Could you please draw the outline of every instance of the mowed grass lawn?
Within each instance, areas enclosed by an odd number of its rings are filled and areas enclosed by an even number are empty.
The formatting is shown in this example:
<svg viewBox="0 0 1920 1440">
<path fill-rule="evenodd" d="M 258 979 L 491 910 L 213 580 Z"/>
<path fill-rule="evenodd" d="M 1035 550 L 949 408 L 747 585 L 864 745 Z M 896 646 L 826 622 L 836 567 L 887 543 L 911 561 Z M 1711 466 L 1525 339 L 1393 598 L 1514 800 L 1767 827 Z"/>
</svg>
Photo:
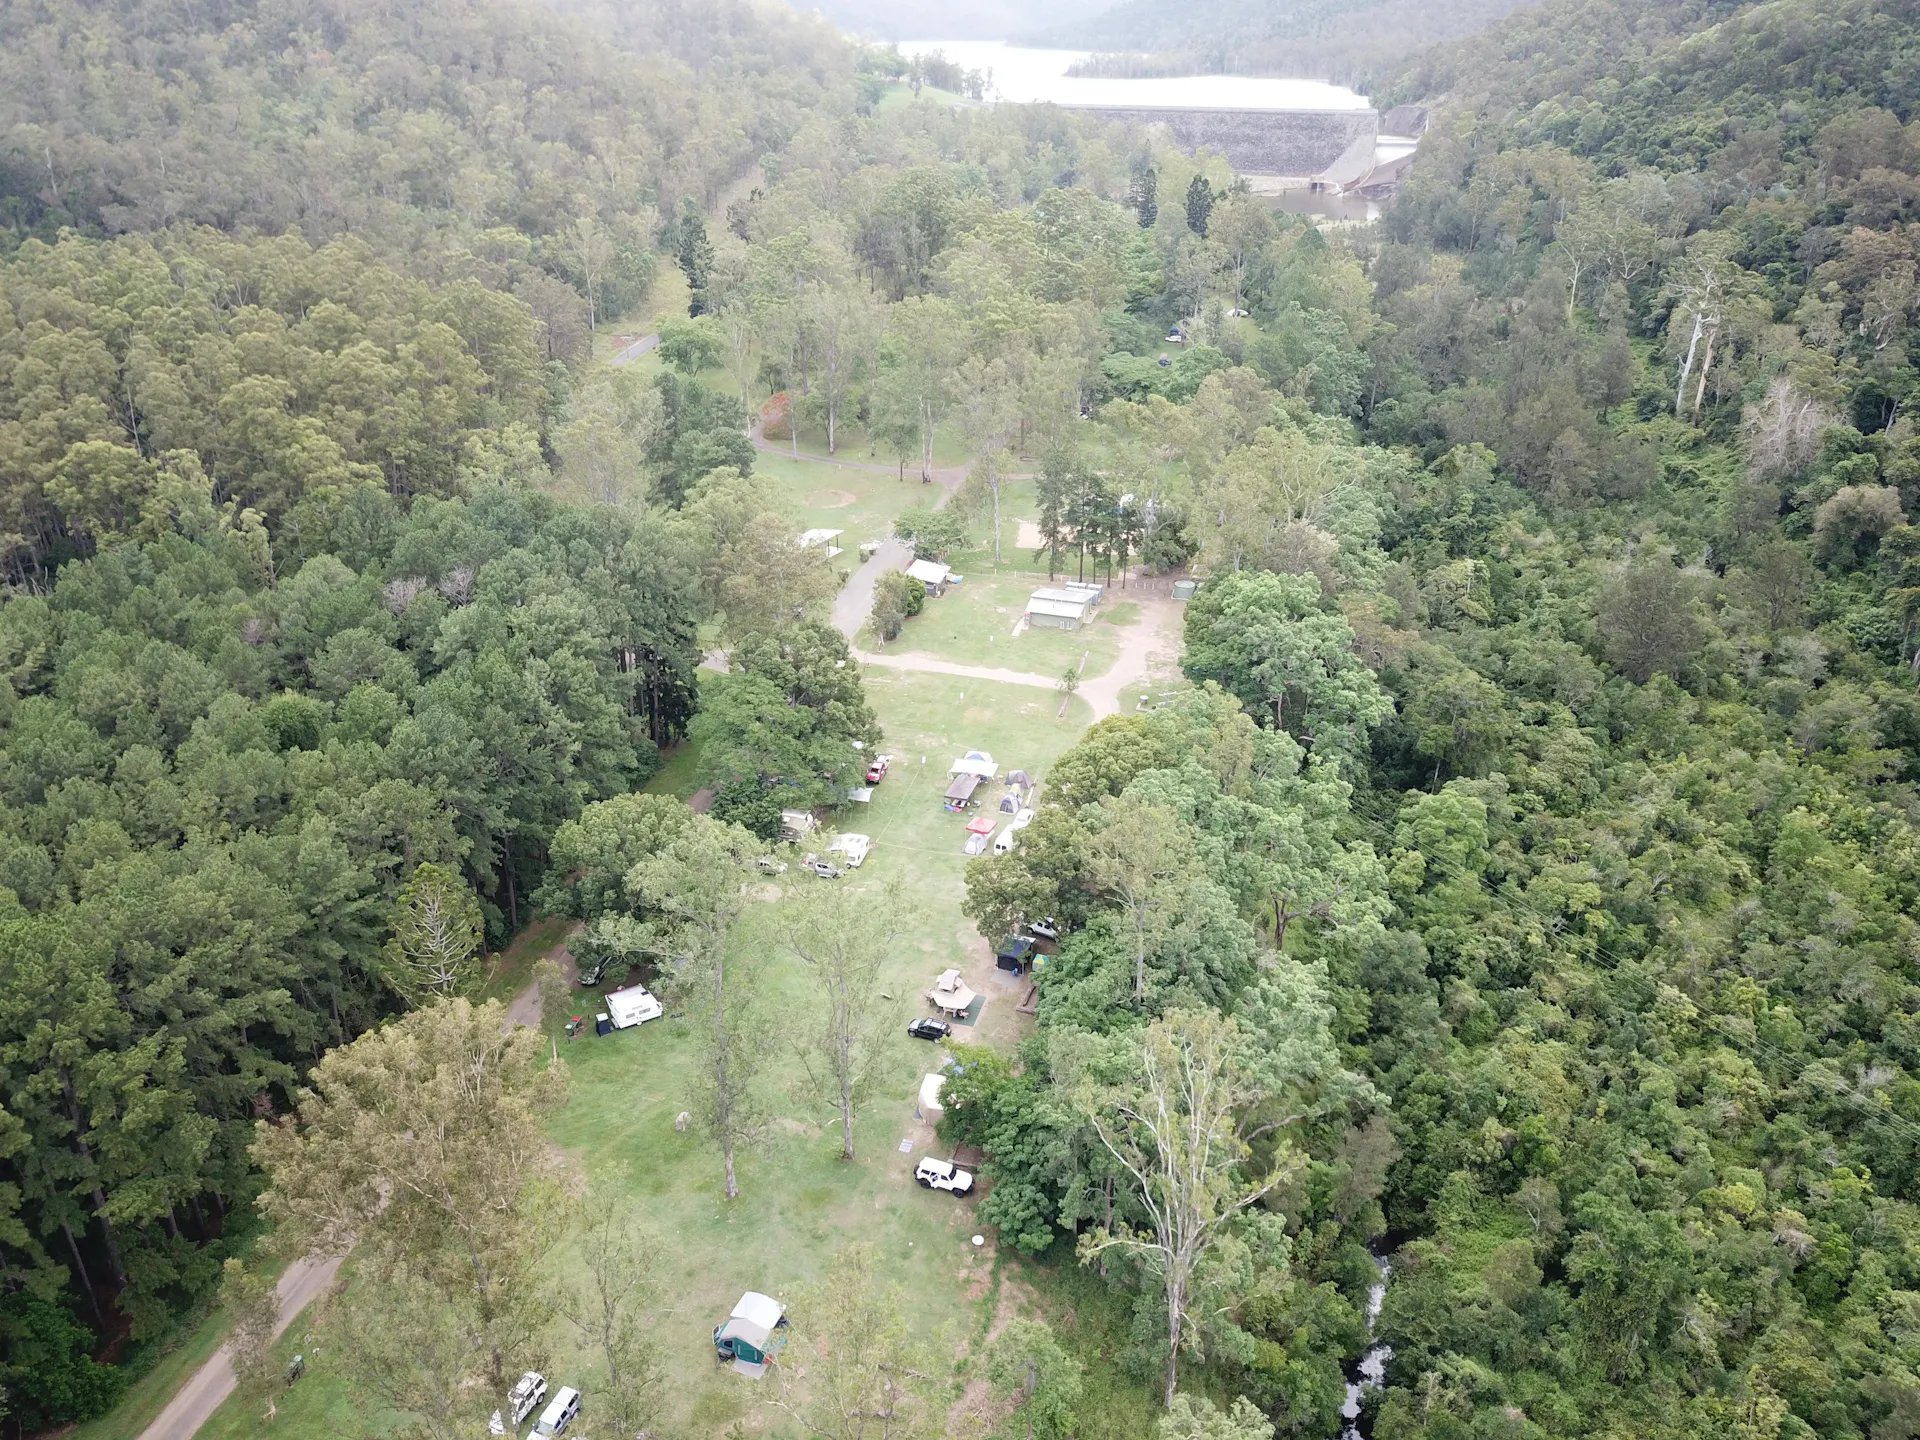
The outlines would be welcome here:
<svg viewBox="0 0 1920 1440">
<path fill-rule="evenodd" d="M 859 547 L 863 542 L 888 538 L 898 513 L 916 504 L 931 504 L 940 494 L 938 487 L 924 486 L 912 472 L 903 483 L 893 472 L 831 465 L 762 450 L 756 455 L 755 472 L 772 483 L 778 498 L 801 530 L 820 528 L 844 531 L 836 542 L 844 551 L 829 562 L 836 571 L 856 569 L 860 564 Z"/>
<path fill-rule="evenodd" d="M 988 749 L 1004 769 L 1025 768 L 1040 778 L 1091 718 L 1082 701 L 1057 720 L 1058 697 L 1034 689 L 872 668 L 865 678 L 896 763 L 868 806 L 849 806 L 828 827 L 867 832 L 876 842 L 866 865 L 843 881 L 820 881 L 793 869 L 768 886 L 766 902 L 751 908 L 736 937 L 773 1015 L 775 1037 L 763 1076 L 773 1121 L 763 1143 L 740 1156 L 741 1198 L 726 1204 L 718 1149 L 673 1124 L 687 1103 L 694 1036 L 674 1017 L 606 1037 L 585 1036 L 562 1047 L 573 1089 L 551 1132 L 556 1147 L 585 1181 L 611 1181 L 635 1218 L 659 1235 L 664 1312 L 655 1329 L 667 1353 L 672 1430 L 694 1436 L 721 1436 L 737 1421 L 747 1435 L 790 1433 L 760 1401 L 770 1390 L 714 1364 L 710 1335 L 745 1289 L 791 1297 L 849 1243 L 872 1243 L 905 1291 L 911 1312 L 949 1355 L 984 1329 L 993 1295 L 994 1245 L 974 1250 L 974 1202 L 918 1188 L 910 1172 L 938 1141 L 912 1117 L 920 1077 L 938 1064 L 938 1048 L 900 1036 L 883 1094 L 859 1123 L 856 1162 L 842 1162 L 830 1107 L 791 1087 L 798 1070 L 782 1032 L 809 1000 L 806 976 L 782 943 L 783 905 L 802 886 L 844 884 L 880 904 L 888 886 L 898 886 L 899 935 L 875 1001 L 895 1009 L 900 1024 L 926 1010 L 919 997 L 940 969 L 960 965 L 989 999 L 969 1039 L 1008 1046 L 1027 1032 L 1032 1020 L 1015 1012 L 1020 986 L 996 979 L 989 945 L 963 916 L 965 819 L 941 808 L 948 762 L 967 749 Z M 394 1424 L 329 1368 L 326 1338 L 309 1311 L 280 1343 L 282 1359 L 306 1353 L 306 1377 L 280 1395 L 272 1432 L 290 1440 L 384 1433 Z M 595 1436 L 590 1361 L 561 1326 L 549 1374 L 554 1383 L 587 1382 L 581 1432 Z M 262 1434 L 258 1412 L 229 1400 L 202 1434 L 222 1440 Z M 556 1263 L 575 1270 L 579 1256 L 564 1252 Z"/>
<path fill-rule="evenodd" d="M 1082 678 L 1098 676 L 1111 668 L 1124 642 L 1124 627 L 1138 618 L 1138 607 L 1126 604 L 1115 589 L 1094 612 L 1091 622 L 1072 632 L 1033 626 L 1013 635 L 1034 589 L 1046 584 L 1044 577 L 964 570 L 965 582 L 927 600 L 921 614 L 907 620 L 899 636 L 885 647 L 887 653 L 925 655 L 958 663 L 996 667 L 1054 678 L 1086 656 Z M 862 644 L 873 647 L 871 631 L 863 633 Z"/>
</svg>

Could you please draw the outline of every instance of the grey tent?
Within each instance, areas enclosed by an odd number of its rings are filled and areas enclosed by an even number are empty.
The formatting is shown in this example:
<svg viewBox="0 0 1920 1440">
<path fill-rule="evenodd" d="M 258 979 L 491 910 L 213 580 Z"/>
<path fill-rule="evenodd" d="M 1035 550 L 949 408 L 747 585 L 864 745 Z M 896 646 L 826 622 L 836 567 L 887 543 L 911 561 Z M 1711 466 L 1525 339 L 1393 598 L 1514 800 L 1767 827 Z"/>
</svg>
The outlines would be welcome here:
<svg viewBox="0 0 1920 1440">
<path fill-rule="evenodd" d="M 1023 770 L 1018 769 L 1011 771 L 1007 778 L 1007 783 L 1011 785 L 1018 785 L 1025 788 L 1031 788 L 1034 782 L 1028 773 Z"/>
</svg>

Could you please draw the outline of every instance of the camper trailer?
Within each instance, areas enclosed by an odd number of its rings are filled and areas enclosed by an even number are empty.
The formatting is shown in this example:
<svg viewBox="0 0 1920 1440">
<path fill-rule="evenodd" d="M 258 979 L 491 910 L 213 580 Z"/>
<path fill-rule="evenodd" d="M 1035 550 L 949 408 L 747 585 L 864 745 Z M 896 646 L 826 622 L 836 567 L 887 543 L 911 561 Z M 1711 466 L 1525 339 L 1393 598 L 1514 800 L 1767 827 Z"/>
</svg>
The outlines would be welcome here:
<svg viewBox="0 0 1920 1440">
<path fill-rule="evenodd" d="M 629 1028 L 660 1017 L 663 1013 L 662 1003 L 643 986 L 635 985 L 608 994 L 605 998 L 608 1017 L 614 1029 Z"/>
</svg>

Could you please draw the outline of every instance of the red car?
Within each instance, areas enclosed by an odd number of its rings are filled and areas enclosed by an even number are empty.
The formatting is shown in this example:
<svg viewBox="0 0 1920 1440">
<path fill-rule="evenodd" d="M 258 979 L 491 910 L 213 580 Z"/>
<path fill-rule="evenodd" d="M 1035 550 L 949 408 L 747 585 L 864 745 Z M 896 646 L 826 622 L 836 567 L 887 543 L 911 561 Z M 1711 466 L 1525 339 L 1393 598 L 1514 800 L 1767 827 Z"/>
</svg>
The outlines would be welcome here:
<svg viewBox="0 0 1920 1440">
<path fill-rule="evenodd" d="M 891 763 L 891 756 L 882 754 L 875 757 L 867 769 L 865 779 L 868 784 L 878 784 L 887 773 Z"/>
</svg>

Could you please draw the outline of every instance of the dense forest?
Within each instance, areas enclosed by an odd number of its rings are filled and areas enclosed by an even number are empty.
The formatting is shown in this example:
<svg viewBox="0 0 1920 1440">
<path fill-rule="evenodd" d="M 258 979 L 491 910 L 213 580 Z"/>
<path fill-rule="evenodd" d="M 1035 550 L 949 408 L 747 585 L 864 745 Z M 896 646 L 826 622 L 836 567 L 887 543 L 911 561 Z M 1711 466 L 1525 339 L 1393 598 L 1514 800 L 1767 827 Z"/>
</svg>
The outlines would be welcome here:
<svg viewBox="0 0 1920 1440">
<path fill-rule="evenodd" d="M 970 460 L 940 548 L 1000 544 L 1009 489 L 1033 472 L 1045 565 L 1201 575 L 1184 620 L 1189 691 L 1093 727 L 1054 767 L 1021 847 L 968 867 L 967 912 L 984 931 L 1051 914 L 1064 933 L 1018 1053 L 959 1048 L 944 1130 L 987 1153 L 980 1217 L 1045 1273 L 1085 1267 L 1132 1315 L 1110 1363 L 1168 1401 L 1167 1436 L 1332 1436 L 1380 1259 L 1392 1268 L 1377 1334 L 1394 1352 L 1364 1421 L 1380 1440 L 1498 1436 L 1902 1437 L 1920 1433 L 1919 984 L 1919 442 L 1915 430 L 1920 17 L 1909 0 L 1546 3 L 1414 62 L 1376 97 L 1439 103 L 1416 170 L 1377 227 L 1326 229 L 1265 209 L 1217 161 L 1053 110 L 877 103 L 897 68 L 808 22 L 731 7 L 12 7 L 0 43 L 0 480 L 6 595 L 0 606 L 0 1380 L 23 1428 L 91 1415 L 219 1278 L 272 1162 L 283 1198 L 326 1127 L 303 1081 L 433 1024 L 481 962 L 441 965 L 407 940 L 435 905 L 497 947 L 538 907 L 588 924 L 583 958 L 705 946 L 690 915 L 711 875 L 745 871 L 785 802 L 836 800 L 880 730 L 842 636 L 818 622 L 837 582 L 754 477 L 749 415 L 928 474 L 943 436 Z M 653 377 L 591 364 L 592 330 L 673 265 L 689 286 Z M 631 791 L 691 732 L 718 824 Z M 1031 1370 L 1011 1428 L 1095 1432 Z"/>
<path fill-rule="evenodd" d="M 1089 18 L 1051 19 L 1037 37 L 1040 43 L 1099 52 L 1068 73 L 1107 76 L 1161 76 L 1215 73 L 1265 74 L 1336 80 L 1366 90 L 1430 46 L 1476 34 L 1532 0 L 1452 0 L 1439 4 L 1412 4 L 1405 0 L 1365 0 L 1361 3 L 1338 3 L 1334 0 L 1204 0 L 1197 4 L 1172 4 L 1165 0 L 1126 0 Z"/>
</svg>

